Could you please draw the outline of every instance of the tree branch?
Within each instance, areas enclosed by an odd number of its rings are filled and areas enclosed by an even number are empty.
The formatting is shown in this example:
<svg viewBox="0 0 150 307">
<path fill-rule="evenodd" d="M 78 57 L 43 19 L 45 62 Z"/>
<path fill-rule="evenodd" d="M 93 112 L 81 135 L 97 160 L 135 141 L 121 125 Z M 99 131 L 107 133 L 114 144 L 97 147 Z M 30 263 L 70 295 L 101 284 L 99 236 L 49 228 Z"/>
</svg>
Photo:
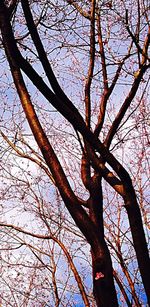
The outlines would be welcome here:
<svg viewBox="0 0 150 307">
<path fill-rule="evenodd" d="M 51 86 L 57 97 L 65 103 L 71 108 L 72 108 L 72 104 L 71 102 L 62 89 L 59 84 L 52 69 L 49 61 L 45 52 L 44 48 L 37 30 L 37 27 L 34 22 L 31 11 L 29 5 L 29 1 L 27 0 L 22 0 L 21 2 L 27 24 L 28 29 L 34 43 L 41 62 L 47 77 Z"/>
<path fill-rule="evenodd" d="M 32 233 L 20 227 L 16 226 L 12 224 L 2 223 L 0 221 L 0 226 L 3 227 L 7 227 L 15 230 L 19 232 L 33 237 L 39 239 L 48 240 L 52 240 L 58 244 L 63 251 L 68 261 L 70 267 L 74 275 L 76 281 L 78 285 L 81 295 L 86 307 L 90 307 L 89 301 L 83 284 L 82 282 L 79 274 L 69 253 L 67 249 L 63 243 L 53 235 L 52 234 L 48 235 L 44 235 Z M 48 253 L 47 255 L 49 256 Z"/>
<path fill-rule="evenodd" d="M 134 98 L 139 87 L 139 85 L 144 74 L 148 67 L 149 66 L 143 65 L 140 70 L 138 75 L 136 76 L 132 86 L 129 93 L 119 111 L 115 119 L 112 124 L 110 129 L 107 135 L 104 144 L 105 142 L 105 146 L 106 146 L 109 148 L 113 138 L 123 118 L 131 103 Z"/>
<path fill-rule="evenodd" d="M 91 0 L 91 14 L 90 18 L 91 22 L 90 27 L 90 55 L 88 71 L 85 86 L 85 120 L 86 124 L 90 129 L 91 121 L 91 87 L 93 76 L 95 57 L 95 0 Z M 83 183 L 90 192 L 91 188 L 91 182 L 92 184 L 91 176 L 90 165 L 87 153 L 87 149 L 90 145 L 85 141 L 85 146 L 82 158 L 81 167 L 81 176 Z"/>
<path fill-rule="evenodd" d="M 95 0 L 92 0 L 91 3 L 91 17 L 90 34 L 90 55 L 88 72 L 85 85 L 85 98 L 86 120 L 86 124 L 89 128 L 90 127 L 91 111 L 91 97 L 90 93 L 92 81 L 94 68 L 95 52 Z"/>
<path fill-rule="evenodd" d="M 27 159 L 33 162 L 39 166 L 39 167 L 43 169 L 55 186 L 56 184 L 52 175 L 48 169 L 43 163 L 45 161 L 40 161 L 36 158 L 34 156 L 34 158 L 30 155 L 23 153 L 24 152 L 20 150 L 14 143 L 10 141 L 6 135 L 0 130 L 0 133 L 4 139 L 11 147 L 20 157 Z"/>
<path fill-rule="evenodd" d="M 146 61 L 147 59 L 150 63 L 150 58 L 148 56 L 147 52 L 148 46 L 150 42 L 150 27 L 149 25 L 149 30 L 147 35 L 147 39 L 144 41 L 147 41 L 146 46 L 145 45 L 143 49 L 142 49 L 139 44 L 136 37 L 132 32 L 129 27 L 128 18 L 128 10 L 126 10 L 126 28 L 134 43 L 137 48 L 137 49 L 142 56 L 144 60 L 144 63 L 142 60 L 142 64 L 144 64 Z"/>
<path fill-rule="evenodd" d="M 80 6 L 73 0 L 66 0 L 67 3 L 71 5 L 84 17 L 90 20 L 91 18 L 91 16 L 89 12 L 87 12 L 80 7 L 82 6 Z"/>
</svg>

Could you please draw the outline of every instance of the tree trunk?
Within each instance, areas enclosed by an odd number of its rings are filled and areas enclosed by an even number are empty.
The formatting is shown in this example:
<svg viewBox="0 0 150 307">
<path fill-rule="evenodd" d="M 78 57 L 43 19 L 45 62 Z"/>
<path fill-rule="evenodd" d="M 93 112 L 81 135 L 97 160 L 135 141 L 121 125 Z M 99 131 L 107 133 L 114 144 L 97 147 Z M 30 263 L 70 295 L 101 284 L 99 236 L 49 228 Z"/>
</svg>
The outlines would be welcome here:
<svg viewBox="0 0 150 307">
<path fill-rule="evenodd" d="M 126 195 L 125 200 L 125 208 L 126 208 L 129 220 L 133 241 L 134 246 L 141 275 L 141 276 L 147 297 L 147 299 L 150 307 L 150 260 L 148 252 L 146 240 L 144 232 L 143 226 L 140 209 L 137 201 L 136 196 L 133 189 L 132 193 Z"/>
<path fill-rule="evenodd" d="M 103 255 L 102 252 L 101 246 L 96 248 L 98 249 L 96 250 L 91 252 L 92 254 L 93 277 L 93 291 L 97 305 L 99 307 L 117 307 L 118 305 L 116 292 L 113 277 L 113 271 L 112 264 L 109 251 L 104 241 L 103 251 Z"/>
<path fill-rule="evenodd" d="M 114 283 L 112 263 L 109 250 L 105 241 L 104 236 L 103 213 L 103 202 L 102 183 L 102 179 L 100 175 L 95 173 L 92 179 L 92 187 L 90 192 L 91 196 L 89 202 L 89 209 L 90 207 L 89 214 L 91 219 L 95 225 L 98 230 L 99 236 L 99 242 L 97 245 L 93 243 L 93 247 L 91 251 L 92 258 L 93 278 L 93 291 L 97 305 L 101 307 L 114 307 L 118 306 L 117 297 Z"/>
</svg>

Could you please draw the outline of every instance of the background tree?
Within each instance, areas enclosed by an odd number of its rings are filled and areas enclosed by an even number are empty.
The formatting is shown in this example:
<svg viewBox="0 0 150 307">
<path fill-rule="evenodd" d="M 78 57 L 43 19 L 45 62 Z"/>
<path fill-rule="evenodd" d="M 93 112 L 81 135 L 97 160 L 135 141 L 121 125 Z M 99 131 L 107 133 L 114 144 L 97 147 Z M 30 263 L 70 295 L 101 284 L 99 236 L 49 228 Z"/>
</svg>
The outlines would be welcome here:
<svg viewBox="0 0 150 307">
<path fill-rule="evenodd" d="M 46 195 L 46 202 L 51 198 L 59 211 L 58 222 L 62 215 L 62 207 L 58 205 L 54 185 L 58 190 L 60 199 L 59 203 L 63 201 L 72 218 L 91 248 L 94 294 L 97 306 L 117 306 L 121 301 L 117 298 L 114 277 L 128 306 L 132 306 L 132 298 L 138 307 L 142 302 L 136 291 L 136 284 L 139 280 L 139 272 L 141 276 L 148 302 L 150 301 L 149 276 L 150 276 L 148 251 L 142 222 L 141 211 L 147 226 L 147 176 L 148 164 L 144 164 L 148 157 L 147 148 L 149 140 L 149 134 L 147 126 L 148 112 L 146 100 L 148 84 L 147 70 L 149 66 L 148 50 L 150 38 L 150 31 L 148 19 L 148 5 L 144 1 L 105 2 L 93 1 L 89 2 L 61 1 L 53 4 L 45 2 L 25 1 L 0 1 L 0 23 L 2 38 L 2 44 L 6 53 L 2 53 L 2 95 L 4 104 L 2 108 L 2 137 L 9 147 L 3 151 L 8 167 L 4 169 L 6 186 L 8 179 L 9 192 L 4 188 L 3 198 L 9 203 L 14 194 L 20 198 L 20 189 L 16 188 L 19 182 L 21 188 L 25 181 L 26 192 L 22 196 L 22 203 L 26 203 L 25 199 L 27 194 L 28 210 L 31 206 L 30 191 L 36 202 L 35 210 L 48 227 L 49 235 L 53 236 L 53 227 L 47 219 L 47 214 L 52 207 L 37 198 L 37 191 L 41 193 L 41 186 L 44 192 L 50 187 L 50 194 Z M 8 164 L 10 152 L 16 154 L 37 164 L 48 176 L 41 179 L 39 174 L 32 185 L 24 170 L 24 177 L 19 180 L 21 172 L 14 175 L 12 171 L 12 160 Z M 56 302 L 59 305 L 60 299 L 55 280 L 56 261 L 54 259 L 54 250 L 50 248 L 52 267 L 52 278 Z M 128 281 L 123 286 L 115 264 L 115 257 Z M 24 113 L 27 119 L 36 143 L 32 139 L 32 145 L 28 144 L 30 132 L 25 120 Z M 24 231 L 20 228 L 4 222 L 0 225 L 13 228 L 17 231 Z M 22 112 L 14 87 L 14 83 L 23 108 Z M 122 206 L 126 209 L 126 216 L 129 221 L 124 220 Z M 13 79 L 8 74 L 8 66 L 6 66 L 6 56 Z M 139 158 L 133 145 L 137 143 Z M 138 273 L 135 261 L 135 255 L 138 263 Z M 132 150 L 133 157 L 127 157 Z M 131 294 L 131 298 L 128 292 L 128 283 Z M 41 258 L 37 254 L 37 259 L 41 262 Z M 144 175 L 140 172 L 145 167 Z M 10 180 L 16 183 L 10 185 Z M 52 104 L 47 106 L 47 101 Z M 135 274 L 133 279 L 130 274 Z M 126 255 L 128 260 L 126 265 Z"/>
</svg>

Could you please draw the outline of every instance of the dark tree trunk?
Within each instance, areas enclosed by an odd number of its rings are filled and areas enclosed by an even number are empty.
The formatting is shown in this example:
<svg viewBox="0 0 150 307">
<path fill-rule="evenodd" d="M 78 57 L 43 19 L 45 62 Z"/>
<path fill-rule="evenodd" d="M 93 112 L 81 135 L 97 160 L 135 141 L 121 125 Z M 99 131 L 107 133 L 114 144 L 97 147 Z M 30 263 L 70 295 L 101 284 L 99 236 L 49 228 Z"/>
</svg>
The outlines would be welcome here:
<svg viewBox="0 0 150 307">
<path fill-rule="evenodd" d="M 113 273 L 112 264 L 109 251 L 104 241 L 103 251 L 103 255 L 102 252 L 102 248 L 100 245 L 100 249 L 98 246 L 96 251 L 92 251 L 93 281 L 93 291 L 96 301 L 98 307 L 117 307 L 118 305 L 116 292 L 113 277 Z"/>
<path fill-rule="evenodd" d="M 90 209 L 89 212 L 91 220 L 93 221 L 99 233 L 99 245 L 94 244 L 91 253 L 92 257 L 93 279 L 93 292 L 96 300 L 97 306 L 104 307 L 114 307 L 118 306 L 117 297 L 114 283 L 112 263 L 109 250 L 105 241 L 104 237 L 103 214 L 103 202 L 102 183 L 102 179 L 97 173 L 93 178 L 93 182 L 91 192 L 91 197 L 89 201 L 89 205 Z"/>
<path fill-rule="evenodd" d="M 147 297 L 148 302 L 150 307 L 150 260 L 148 252 L 146 240 L 144 232 L 143 226 L 140 209 L 137 201 L 135 193 L 133 189 L 132 188 L 132 192 L 130 188 L 130 193 L 127 193 L 126 197 L 125 198 L 125 206 L 128 216 L 130 226 L 135 250 L 140 271 L 142 280 L 145 290 Z"/>
</svg>

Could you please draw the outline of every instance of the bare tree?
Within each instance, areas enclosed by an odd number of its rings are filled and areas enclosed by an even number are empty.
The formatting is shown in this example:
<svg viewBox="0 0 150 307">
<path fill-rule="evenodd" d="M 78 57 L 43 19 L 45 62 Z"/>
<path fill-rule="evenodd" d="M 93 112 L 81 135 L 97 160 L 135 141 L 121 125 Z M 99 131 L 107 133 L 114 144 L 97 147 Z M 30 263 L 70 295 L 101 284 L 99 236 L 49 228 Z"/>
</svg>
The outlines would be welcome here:
<svg viewBox="0 0 150 307">
<path fill-rule="evenodd" d="M 140 305 L 132 280 L 122 256 L 120 241 L 120 234 L 122 235 L 121 223 L 118 222 L 118 235 L 115 231 L 113 237 L 115 246 L 106 242 L 104 229 L 107 225 L 104 209 L 104 190 L 102 179 L 106 181 L 110 189 L 117 193 L 122 205 L 126 209 L 133 245 L 148 303 L 150 304 L 150 290 L 149 286 L 150 266 L 148 251 L 138 199 L 134 174 L 135 164 L 128 166 L 118 153 L 117 147 L 123 155 L 121 144 L 127 140 L 128 144 L 130 134 L 136 138 L 136 124 L 132 129 L 125 128 L 127 123 L 131 121 L 138 108 L 142 105 L 147 91 L 148 83 L 147 71 L 149 67 L 148 49 L 150 40 L 150 31 L 147 5 L 146 1 L 135 1 L 131 4 L 126 1 L 102 2 L 93 0 L 89 2 L 60 1 L 55 5 L 42 1 L 38 4 L 34 1 L 23 0 L 23 1 L 0 2 L 0 22 L 2 42 L 16 89 L 26 117 L 33 135 L 43 156 L 35 160 L 49 174 L 73 220 L 84 236 L 91 248 L 93 276 L 93 289 L 97 306 L 119 306 L 113 276 L 118 282 L 117 276 L 114 272 L 110 252 L 114 250 L 130 286 L 136 305 Z M 53 143 L 48 127 L 44 126 L 40 103 L 33 103 L 35 99 L 35 87 L 41 100 L 46 99 L 58 112 L 54 120 L 59 121 L 64 117 L 67 124 L 67 132 L 73 135 L 79 149 L 78 160 L 80 157 L 81 175 L 72 180 L 73 173 L 65 164 L 63 158 L 63 149 L 61 145 L 62 158 L 56 148 L 56 143 L 62 140 L 54 138 Z M 78 181 L 82 182 L 82 194 L 78 187 Z M 69 75 L 65 74 L 65 66 L 68 73 L 70 69 L 70 79 L 65 80 Z M 144 129 L 144 138 L 148 139 L 148 132 Z M 20 153 L 20 149 L 10 144 L 12 148 Z M 111 207 L 109 207 L 110 213 L 109 219 L 113 222 L 111 215 Z M 41 77 L 41 65 L 43 69 L 43 77 Z M 29 88 L 29 80 L 34 86 Z M 57 290 L 55 287 L 55 292 L 58 304 Z M 54 274 L 56 263 L 53 261 Z M 120 90 L 122 83 L 125 88 Z M 55 285 L 55 278 L 53 273 L 53 281 Z M 141 210 L 145 210 L 142 203 Z M 126 297 L 125 293 L 122 289 L 123 296 Z M 22 152 L 26 159 L 27 154 Z M 76 183 L 73 188 L 72 181 Z M 127 151 L 124 145 L 123 150 Z M 74 90 L 71 88 L 75 84 Z"/>
</svg>

